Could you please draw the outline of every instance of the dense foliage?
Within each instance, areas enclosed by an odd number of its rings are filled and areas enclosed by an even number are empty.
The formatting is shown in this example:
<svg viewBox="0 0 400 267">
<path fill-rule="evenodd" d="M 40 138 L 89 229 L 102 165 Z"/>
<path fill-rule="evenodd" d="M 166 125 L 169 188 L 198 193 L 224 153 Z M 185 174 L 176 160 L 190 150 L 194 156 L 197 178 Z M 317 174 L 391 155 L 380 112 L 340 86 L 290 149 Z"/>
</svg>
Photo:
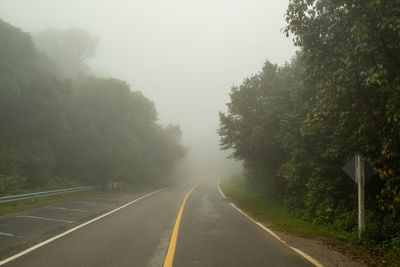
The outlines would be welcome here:
<svg viewBox="0 0 400 267">
<path fill-rule="evenodd" d="M 181 132 L 178 126 L 163 127 L 157 123 L 157 113 L 153 104 L 139 92 L 133 91 L 126 82 L 115 79 L 105 79 L 85 74 L 87 68 L 83 60 L 93 53 L 93 41 L 88 35 L 76 29 L 64 32 L 49 31 L 37 35 L 38 44 L 43 52 L 37 50 L 32 41 L 30 35 L 0 20 L 0 189 L 0 195 L 17 193 L 32 188 L 42 187 L 55 182 L 72 180 L 84 184 L 99 184 L 104 185 L 110 180 L 118 180 L 130 184 L 154 184 L 163 182 L 179 159 L 183 157 L 185 150 L 180 143 Z"/>
<path fill-rule="evenodd" d="M 220 127 L 221 145 L 223 149 L 233 149 L 232 157 L 244 160 L 249 185 L 264 193 L 266 197 L 283 203 L 297 215 L 317 223 L 332 225 L 338 230 L 356 231 L 357 223 L 357 193 L 355 185 L 342 171 L 343 166 L 355 153 L 361 153 L 373 167 L 374 172 L 367 182 L 367 238 L 377 242 L 393 239 L 380 244 L 390 243 L 400 239 L 400 225 L 398 220 L 400 213 L 400 135 L 400 1 L 375 1 L 291 0 L 286 17 L 288 24 L 285 30 L 288 36 L 293 34 L 295 44 L 301 49 L 290 64 L 280 67 L 267 62 L 260 73 L 244 81 L 240 87 L 233 87 L 227 113 L 220 113 Z"/>
</svg>

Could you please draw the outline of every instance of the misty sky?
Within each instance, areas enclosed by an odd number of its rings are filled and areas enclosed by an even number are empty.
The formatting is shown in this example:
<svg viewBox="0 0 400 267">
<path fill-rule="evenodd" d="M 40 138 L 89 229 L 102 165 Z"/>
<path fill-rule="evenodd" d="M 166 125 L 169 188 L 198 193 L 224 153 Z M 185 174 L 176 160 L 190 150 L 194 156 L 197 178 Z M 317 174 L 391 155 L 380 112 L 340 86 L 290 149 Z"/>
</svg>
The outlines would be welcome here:
<svg viewBox="0 0 400 267">
<path fill-rule="evenodd" d="M 156 104 L 161 124 L 170 123 L 179 124 L 183 131 L 184 144 L 191 147 L 190 156 L 195 163 L 197 170 L 209 169 L 211 171 L 229 167 L 229 163 L 223 160 L 226 154 L 219 153 L 217 130 L 219 124 L 218 111 L 225 111 L 225 105 L 229 100 L 230 87 L 241 83 L 243 79 L 259 71 L 266 59 L 274 63 L 282 64 L 293 56 L 295 50 L 290 39 L 286 38 L 281 30 L 285 25 L 284 14 L 289 1 L 254 0 L 88 0 L 0 0 L 0 18 L 28 32 L 37 32 L 51 27 L 61 30 L 76 27 L 87 31 L 100 40 L 95 57 L 87 62 L 96 72 L 128 81 L 134 90 L 139 90 Z"/>
</svg>

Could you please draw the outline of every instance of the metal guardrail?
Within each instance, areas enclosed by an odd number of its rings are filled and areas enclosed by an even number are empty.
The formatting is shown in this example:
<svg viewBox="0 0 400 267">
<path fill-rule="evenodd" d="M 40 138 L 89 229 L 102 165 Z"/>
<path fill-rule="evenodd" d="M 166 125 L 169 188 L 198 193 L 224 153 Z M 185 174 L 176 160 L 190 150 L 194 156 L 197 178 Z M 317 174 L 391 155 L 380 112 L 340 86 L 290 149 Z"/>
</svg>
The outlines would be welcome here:
<svg viewBox="0 0 400 267">
<path fill-rule="evenodd" d="M 86 191 L 100 189 L 100 186 L 88 186 L 86 187 L 80 187 L 63 189 L 53 190 L 51 191 L 39 192 L 24 194 L 8 196 L 0 197 L 0 203 L 3 203 L 15 201 L 30 199 L 35 199 L 40 197 L 44 197 L 63 194 L 82 191 Z"/>
</svg>

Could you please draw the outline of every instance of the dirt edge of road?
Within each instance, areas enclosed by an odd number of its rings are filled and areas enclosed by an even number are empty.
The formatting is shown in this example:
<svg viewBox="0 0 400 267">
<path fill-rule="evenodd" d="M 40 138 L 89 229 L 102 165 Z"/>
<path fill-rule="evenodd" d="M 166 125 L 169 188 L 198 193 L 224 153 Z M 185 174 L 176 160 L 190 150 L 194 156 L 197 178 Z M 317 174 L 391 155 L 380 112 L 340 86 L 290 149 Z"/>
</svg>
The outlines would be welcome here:
<svg viewBox="0 0 400 267">
<path fill-rule="evenodd" d="M 321 240 L 316 239 L 299 237 L 293 236 L 283 233 L 274 231 L 274 233 L 280 237 L 286 243 L 291 246 L 301 250 L 312 257 L 317 260 L 326 267 L 341 266 L 347 267 L 348 266 L 356 267 L 367 266 L 358 259 L 354 259 L 349 256 L 344 254 L 341 252 L 336 250 L 332 247 L 325 243 Z"/>
</svg>

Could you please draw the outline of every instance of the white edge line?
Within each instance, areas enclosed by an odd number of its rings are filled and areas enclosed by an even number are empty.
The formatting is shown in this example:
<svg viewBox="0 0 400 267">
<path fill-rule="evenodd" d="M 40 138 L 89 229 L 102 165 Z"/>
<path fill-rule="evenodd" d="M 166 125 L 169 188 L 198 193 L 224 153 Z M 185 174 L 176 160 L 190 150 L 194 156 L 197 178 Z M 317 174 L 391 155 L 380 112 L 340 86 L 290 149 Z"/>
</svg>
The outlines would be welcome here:
<svg viewBox="0 0 400 267">
<path fill-rule="evenodd" d="M 325 266 L 301 250 L 291 246 L 288 244 L 272 231 L 259 222 L 250 217 L 250 216 L 243 211 L 234 204 L 230 203 L 234 208 L 251 221 L 257 225 L 268 233 L 275 238 L 300 255 L 305 258 L 313 264 L 318 267 L 323 267 Z M 225 194 L 222 191 L 220 187 L 220 182 L 219 180 L 218 188 L 220 193 L 225 200 L 226 198 Z"/>
<path fill-rule="evenodd" d="M 14 234 L 7 233 L 1 232 L 0 231 L 0 235 L 9 236 L 10 237 L 14 237 Z"/>
<path fill-rule="evenodd" d="M 261 228 L 267 232 L 278 240 L 283 243 L 291 249 L 299 254 L 308 260 L 315 265 L 319 267 L 323 267 L 323 265 L 313 258 L 299 249 L 296 248 L 291 246 L 288 244 L 278 236 L 271 230 L 269 229 L 259 222 L 258 222 L 253 219 L 243 211 L 234 204 L 233 203 L 229 203 L 242 214 L 250 220 L 254 222 L 256 224 Z"/>
<path fill-rule="evenodd" d="M 221 195 L 225 200 L 226 198 L 226 197 L 222 190 L 221 189 L 220 184 L 221 180 L 219 179 L 218 185 L 218 189 Z"/>
<path fill-rule="evenodd" d="M 119 207 L 102 215 L 82 224 L 79 225 L 73 228 L 53 237 L 47 240 L 33 246 L 4 260 L 0 261 L 0 266 L 5 264 L 24 255 L 45 245 L 70 233 L 75 231 L 85 226 L 98 220 L 111 214 L 132 204 L 153 194 L 163 190 L 164 189 L 161 189 L 154 191 L 138 198 Z"/>
</svg>

